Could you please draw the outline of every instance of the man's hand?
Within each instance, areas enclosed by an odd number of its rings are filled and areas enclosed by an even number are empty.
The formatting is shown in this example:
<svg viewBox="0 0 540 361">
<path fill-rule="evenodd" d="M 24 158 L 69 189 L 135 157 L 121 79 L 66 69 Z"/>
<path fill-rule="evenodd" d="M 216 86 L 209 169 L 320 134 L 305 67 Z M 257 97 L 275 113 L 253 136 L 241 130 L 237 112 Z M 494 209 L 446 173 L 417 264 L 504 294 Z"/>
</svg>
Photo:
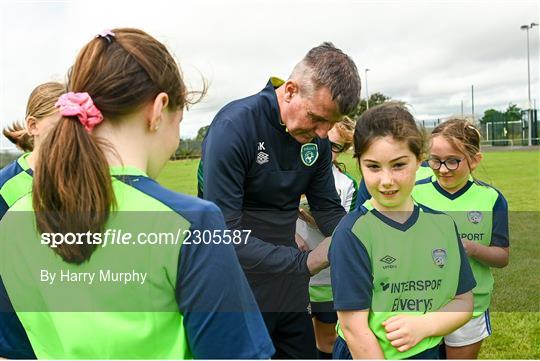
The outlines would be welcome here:
<svg viewBox="0 0 540 361">
<path fill-rule="evenodd" d="M 308 254 L 307 264 L 309 271 L 312 276 L 318 273 L 329 266 L 328 255 L 328 251 L 331 240 L 331 238 L 327 237 L 312 251 Z"/>
</svg>

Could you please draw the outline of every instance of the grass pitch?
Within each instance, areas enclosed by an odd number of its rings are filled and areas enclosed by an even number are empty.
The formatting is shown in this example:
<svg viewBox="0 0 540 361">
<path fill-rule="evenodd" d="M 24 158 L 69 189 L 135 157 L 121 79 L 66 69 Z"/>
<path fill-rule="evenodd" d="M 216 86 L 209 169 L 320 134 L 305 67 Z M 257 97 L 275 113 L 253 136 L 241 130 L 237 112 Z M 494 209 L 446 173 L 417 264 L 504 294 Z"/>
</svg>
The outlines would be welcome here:
<svg viewBox="0 0 540 361">
<path fill-rule="evenodd" d="M 493 334 L 485 341 L 480 354 L 481 359 L 540 359 L 540 243 L 539 239 L 540 231 L 540 151 L 532 151 L 497 151 L 485 153 L 484 159 L 475 173 L 477 178 L 492 185 L 501 191 L 508 201 L 510 212 L 510 240 L 511 246 L 510 263 L 505 269 L 493 269 L 495 284 L 491 312 Z M 170 161 L 158 179 L 166 187 L 184 193 L 196 195 L 198 160 Z M 341 160 L 347 165 L 347 171 L 359 181 L 360 175 L 355 159 L 349 154 L 344 154 Z"/>
</svg>

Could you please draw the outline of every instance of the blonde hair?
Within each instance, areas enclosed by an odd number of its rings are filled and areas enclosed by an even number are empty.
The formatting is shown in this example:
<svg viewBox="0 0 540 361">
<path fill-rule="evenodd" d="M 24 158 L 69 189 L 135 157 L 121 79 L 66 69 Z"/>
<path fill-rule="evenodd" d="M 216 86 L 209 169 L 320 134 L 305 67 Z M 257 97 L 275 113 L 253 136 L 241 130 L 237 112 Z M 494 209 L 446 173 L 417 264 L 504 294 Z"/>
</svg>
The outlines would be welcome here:
<svg viewBox="0 0 540 361">
<path fill-rule="evenodd" d="M 47 82 L 36 87 L 31 93 L 27 103 L 25 119 L 32 117 L 39 121 L 41 119 L 56 113 L 57 111 L 54 105 L 60 96 L 67 91 L 64 84 L 56 82 Z M 3 134 L 20 149 L 27 152 L 33 150 L 34 146 L 34 139 L 28 132 L 24 122 L 17 121 L 3 129 Z"/>
<path fill-rule="evenodd" d="M 344 116 L 342 121 L 338 122 L 334 126 L 342 139 L 344 140 L 344 151 L 350 148 L 353 142 L 353 139 L 356 122 L 348 116 Z"/>
<path fill-rule="evenodd" d="M 480 152 L 480 145 L 481 135 L 478 129 L 468 120 L 464 118 L 450 118 L 433 129 L 431 136 L 432 138 L 436 136 L 441 136 L 451 144 L 455 148 L 465 155 L 467 162 L 470 164 L 474 156 Z"/>
</svg>

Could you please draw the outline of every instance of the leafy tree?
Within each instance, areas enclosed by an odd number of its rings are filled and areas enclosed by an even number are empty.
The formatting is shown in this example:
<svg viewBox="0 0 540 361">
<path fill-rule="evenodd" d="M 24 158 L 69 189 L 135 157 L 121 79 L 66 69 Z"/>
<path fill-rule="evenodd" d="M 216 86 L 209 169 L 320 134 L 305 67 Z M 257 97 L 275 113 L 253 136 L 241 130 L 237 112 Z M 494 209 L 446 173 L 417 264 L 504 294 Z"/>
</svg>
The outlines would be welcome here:
<svg viewBox="0 0 540 361">
<path fill-rule="evenodd" d="M 207 131 L 208 131 L 209 125 L 205 126 L 204 126 L 199 129 L 196 137 L 195 140 L 200 141 L 202 141 L 206 135 Z"/>
<path fill-rule="evenodd" d="M 518 107 L 514 104 L 510 104 L 504 114 L 506 121 L 521 121 L 522 117 L 521 112 L 522 114 L 522 109 Z"/>
<path fill-rule="evenodd" d="M 488 123 L 499 122 L 503 122 L 520 121 L 522 118 L 522 109 L 518 107 L 518 106 L 514 104 L 510 104 L 507 109 L 503 112 L 493 109 L 489 109 L 484 112 L 484 116 L 479 120 L 483 124 Z"/>
<path fill-rule="evenodd" d="M 479 121 L 483 124 L 487 123 L 500 122 L 505 120 L 505 114 L 501 112 L 494 109 L 489 109 L 484 112 L 484 116 Z"/>
<path fill-rule="evenodd" d="M 379 92 L 374 92 L 376 93 L 371 94 L 369 98 L 369 106 L 372 107 L 383 103 L 391 99 L 391 98 Z M 362 98 L 356 110 L 350 115 L 353 119 L 357 119 L 367 108 L 366 100 Z"/>
</svg>

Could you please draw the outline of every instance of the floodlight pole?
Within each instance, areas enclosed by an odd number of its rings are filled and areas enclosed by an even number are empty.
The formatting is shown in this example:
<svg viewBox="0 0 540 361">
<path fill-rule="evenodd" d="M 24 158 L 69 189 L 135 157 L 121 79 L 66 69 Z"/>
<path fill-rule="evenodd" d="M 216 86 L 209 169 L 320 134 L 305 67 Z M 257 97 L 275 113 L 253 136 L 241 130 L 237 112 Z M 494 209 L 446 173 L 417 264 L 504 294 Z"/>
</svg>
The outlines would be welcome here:
<svg viewBox="0 0 540 361">
<path fill-rule="evenodd" d="M 365 75 L 366 93 L 366 109 L 369 109 L 369 100 L 368 83 L 367 72 L 371 70 L 367 68 L 365 70 Z"/>
<path fill-rule="evenodd" d="M 471 85 L 471 99 L 472 115 L 472 120 L 474 123 L 475 118 L 474 113 L 474 85 Z"/>
<path fill-rule="evenodd" d="M 523 25 L 519 28 L 522 30 L 526 30 L 527 36 L 527 58 L 528 80 L 528 145 L 532 147 L 532 117 L 531 100 L 530 77 L 530 65 L 529 42 L 529 29 L 539 25 L 533 22 L 529 25 Z"/>
</svg>

